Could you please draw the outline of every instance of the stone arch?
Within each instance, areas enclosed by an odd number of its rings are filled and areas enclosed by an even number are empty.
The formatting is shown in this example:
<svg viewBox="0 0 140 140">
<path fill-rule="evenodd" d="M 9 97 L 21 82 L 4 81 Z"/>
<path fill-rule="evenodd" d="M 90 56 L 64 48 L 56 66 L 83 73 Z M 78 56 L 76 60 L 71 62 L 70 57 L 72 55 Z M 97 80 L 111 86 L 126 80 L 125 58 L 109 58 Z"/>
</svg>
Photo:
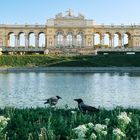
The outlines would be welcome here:
<svg viewBox="0 0 140 140">
<path fill-rule="evenodd" d="M 60 31 L 59 30 L 56 34 L 56 45 L 59 46 L 59 47 L 64 45 L 64 32 Z"/>
<path fill-rule="evenodd" d="M 56 34 L 56 35 L 61 32 L 64 36 L 64 31 L 60 29 L 55 32 Z"/>
<path fill-rule="evenodd" d="M 85 32 L 82 30 L 80 29 L 76 31 L 76 36 L 78 33 L 82 33 L 84 36 Z"/>
<path fill-rule="evenodd" d="M 104 37 L 104 43 L 105 47 L 110 47 L 111 45 L 111 33 L 109 32 L 105 32 Z"/>
<path fill-rule="evenodd" d="M 25 47 L 25 33 L 24 32 L 20 32 L 18 35 L 18 39 L 19 43 L 18 42 L 19 46 Z"/>
<path fill-rule="evenodd" d="M 39 42 L 39 47 L 45 47 L 45 39 L 46 41 L 45 37 L 45 33 L 43 32 L 39 32 L 38 36 Z"/>
<path fill-rule="evenodd" d="M 73 32 L 69 31 L 71 32 L 67 32 L 66 41 L 68 43 L 65 43 L 69 46 L 73 45 Z"/>
<path fill-rule="evenodd" d="M 84 33 L 80 31 L 79 31 L 76 36 L 76 45 L 79 46 L 83 46 L 84 38 Z"/>
<path fill-rule="evenodd" d="M 96 46 L 101 45 L 101 33 L 99 32 L 95 32 L 94 35 L 94 45 L 98 45 Z"/>
<path fill-rule="evenodd" d="M 72 30 L 67 30 L 66 35 L 69 33 L 73 33 L 71 34 L 74 35 L 74 31 Z"/>
<path fill-rule="evenodd" d="M 15 36 L 14 32 L 9 32 L 8 35 L 8 47 L 15 47 Z"/>
<path fill-rule="evenodd" d="M 112 46 L 117 47 L 121 47 L 122 46 L 122 42 L 121 39 L 122 41 L 121 37 L 121 33 L 117 32 L 115 32 L 113 36 L 114 43 L 113 41 L 114 45 Z"/>
<path fill-rule="evenodd" d="M 28 38 L 29 42 L 29 47 L 35 47 L 35 33 L 34 32 L 30 32 L 28 35 L 29 40 Z"/>
<path fill-rule="evenodd" d="M 3 46 L 3 40 L 4 39 L 0 38 L 0 46 Z"/>
<path fill-rule="evenodd" d="M 129 32 L 125 32 L 123 35 L 123 45 L 124 47 L 128 47 L 131 46 L 131 34 Z"/>
<path fill-rule="evenodd" d="M 116 35 L 117 33 L 119 40 L 121 40 L 121 33 L 119 32 L 115 32 Z"/>
</svg>

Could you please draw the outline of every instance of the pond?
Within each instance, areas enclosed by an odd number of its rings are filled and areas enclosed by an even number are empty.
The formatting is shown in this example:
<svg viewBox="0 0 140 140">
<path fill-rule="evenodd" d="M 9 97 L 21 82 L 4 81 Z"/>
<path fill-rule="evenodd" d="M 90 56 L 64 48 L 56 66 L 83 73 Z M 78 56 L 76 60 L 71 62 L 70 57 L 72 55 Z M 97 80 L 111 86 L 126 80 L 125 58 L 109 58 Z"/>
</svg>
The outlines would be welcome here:
<svg viewBox="0 0 140 140">
<path fill-rule="evenodd" d="M 121 106 L 125 108 L 132 107 L 136 108 L 140 108 L 140 73 L 120 73 L 116 72 L 112 73 L 53 73 L 37 72 L 39 73 L 33 72 L 21 72 L 17 73 L 0 73 L 0 107 L 2 108 L 6 106 L 13 106 L 18 108 L 33 107 L 45 107 L 43 99 L 49 98 L 49 97 L 57 95 L 61 96 L 63 99 L 58 102 L 57 107 L 65 107 L 66 103 L 70 108 L 77 107 L 77 103 L 72 99 L 79 98 L 83 98 L 84 102 L 90 105 L 97 107 L 103 107 L 107 109 L 111 109 L 117 106 Z"/>
</svg>

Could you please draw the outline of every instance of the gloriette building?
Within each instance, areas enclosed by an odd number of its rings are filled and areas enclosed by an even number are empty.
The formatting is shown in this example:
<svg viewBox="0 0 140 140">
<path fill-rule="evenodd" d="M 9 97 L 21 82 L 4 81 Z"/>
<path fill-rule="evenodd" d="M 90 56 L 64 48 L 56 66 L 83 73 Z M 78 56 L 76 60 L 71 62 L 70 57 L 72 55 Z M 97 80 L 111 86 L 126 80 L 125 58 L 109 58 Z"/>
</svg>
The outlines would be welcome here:
<svg viewBox="0 0 140 140">
<path fill-rule="evenodd" d="M 93 20 L 87 19 L 82 14 L 74 15 L 71 10 L 67 10 L 67 14 L 63 15 L 62 13 L 58 13 L 55 17 L 56 18 L 48 19 L 46 25 L 37 25 L 39 24 L 31 25 L 26 24 L 24 25 L 18 25 L 16 24 L 12 25 L 0 24 L 0 47 L 2 52 L 17 52 L 28 53 L 32 52 L 41 53 L 71 53 L 92 54 L 98 47 L 98 51 L 139 51 L 140 41 L 140 25 L 97 25 Z M 41 40 L 41 35 L 43 37 Z M 39 42 L 42 41 L 42 43 Z"/>
</svg>

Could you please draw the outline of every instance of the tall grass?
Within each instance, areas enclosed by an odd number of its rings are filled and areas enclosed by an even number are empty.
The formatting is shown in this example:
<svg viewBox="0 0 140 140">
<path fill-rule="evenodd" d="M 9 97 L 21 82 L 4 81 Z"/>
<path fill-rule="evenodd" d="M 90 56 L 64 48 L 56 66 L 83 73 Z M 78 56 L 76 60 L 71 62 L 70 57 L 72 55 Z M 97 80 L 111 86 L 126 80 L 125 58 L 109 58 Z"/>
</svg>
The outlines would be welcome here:
<svg viewBox="0 0 140 140">
<path fill-rule="evenodd" d="M 125 139 L 131 139 L 136 140 L 140 139 L 140 110 L 136 109 L 127 109 L 117 108 L 113 110 L 107 110 L 103 109 L 98 113 L 96 113 L 84 114 L 75 109 L 63 109 L 41 108 L 32 109 L 34 108 L 21 109 L 18 109 L 6 108 L 4 109 L 0 109 L 0 115 L 4 115 L 6 117 L 10 117 L 10 120 L 7 127 L 5 131 L 7 131 L 7 137 L 9 137 L 9 140 L 32 140 L 30 139 L 37 140 L 55 140 L 75 139 L 77 138 L 76 134 L 72 130 L 80 125 L 89 123 L 98 124 L 104 124 L 108 125 L 107 131 L 108 133 L 105 139 L 107 140 L 111 140 L 113 139 L 113 135 L 112 133 L 113 129 L 117 128 L 119 123 L 118 124 L 117 116 L 122 112 L 127 112 L 127 114 L 131 114 L 131 122 L 125 128 L 125 135 L 126 135 Z M 106 120 L 107 117 L 109 120 L 108 124 L 107 124 Z"/>
</svg>

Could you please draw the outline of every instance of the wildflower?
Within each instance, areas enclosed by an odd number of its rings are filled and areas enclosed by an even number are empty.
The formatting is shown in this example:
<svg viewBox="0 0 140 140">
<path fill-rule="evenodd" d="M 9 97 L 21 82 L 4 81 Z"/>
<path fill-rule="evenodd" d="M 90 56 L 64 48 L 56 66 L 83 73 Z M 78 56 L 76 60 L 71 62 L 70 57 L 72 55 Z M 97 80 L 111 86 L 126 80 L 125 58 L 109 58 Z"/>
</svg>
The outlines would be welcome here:
<svg viewBox="0 0 140 140">
<path fill-rule="evenodd" d="M 97 137 L 93 132 L 90 137 L 91 140 L 96 140 L 97 138 Z"/>
<path fill-rule="evenodd" d="M 114 136 L 118 137 L 118 138 L 127 136 L 118 128 L 114 129 L 113 132 Z"/>
<path fill-rule="evenodd" d="M 11 118 L 7 118 L 3 116 L 0 116 L 0 131 L 1 131 L 7 126 L 8 122 L 10 119 Z"/>
<path fill-rule="evenodd" d="M 131 122 L 131 119 L 128 117 L 126 112 L 122 112 L 118 117 L 118 120 L 122 121 L 123 123 L 128 124 Z"/>
<path fill-rule="evenodd" d="M 76 135 L 77 133 L 78 138 L 85 138 L 86 137 L 86 133 L 88 130 L 88 128 L 84 125 L 79 125 L 79 126 L 73 129 L 73 130 L 75 133 Z"/>
<path fill-rule="evenodd" d="M 71 111 L 71 114 L 76 114 L 76 111 Z"/>
<path fill-rule="evenodd" d="M 0 122 L 5 121 L 9 121 L 10 119 L 11 118 L 7 118 L 3 116 L 0 116 Z"/>
<path fill-rule="evenodd" d="M 87 126 L 88 127 L 92 129 L 94 127 L 93 123 L 88 123 Z"/>
<path fill-rule="evenodd" d="M 102 135 L 106 136 L 107 135 L 107 131 L 102 131 Z"/>
<path fill-rule="evenodd" d="M 106 134 L 107 136 L 107 126 L 106 125 L 96 124 L 94 128 L 94 129 L 97 133 L 105 136 Z"/>
<path fill-rule="evenodd" d="M 107 117 L 105 120 L 106 125 L 108 125 L 110 121 L 109 117 L 108 119 Z"/>
<path fill-rule="evenodd" d="M 39 137 L 42 137 L 44 135 L 40 134 L 39 133 Z"/>
<path fill-rule="evenodd" d="M 106 125 L 96 124 L 94 128 L 95 131 L 98 132 L 103 131 L 101 130 L 107 129 L 107 126 Z"/>
</svg>

